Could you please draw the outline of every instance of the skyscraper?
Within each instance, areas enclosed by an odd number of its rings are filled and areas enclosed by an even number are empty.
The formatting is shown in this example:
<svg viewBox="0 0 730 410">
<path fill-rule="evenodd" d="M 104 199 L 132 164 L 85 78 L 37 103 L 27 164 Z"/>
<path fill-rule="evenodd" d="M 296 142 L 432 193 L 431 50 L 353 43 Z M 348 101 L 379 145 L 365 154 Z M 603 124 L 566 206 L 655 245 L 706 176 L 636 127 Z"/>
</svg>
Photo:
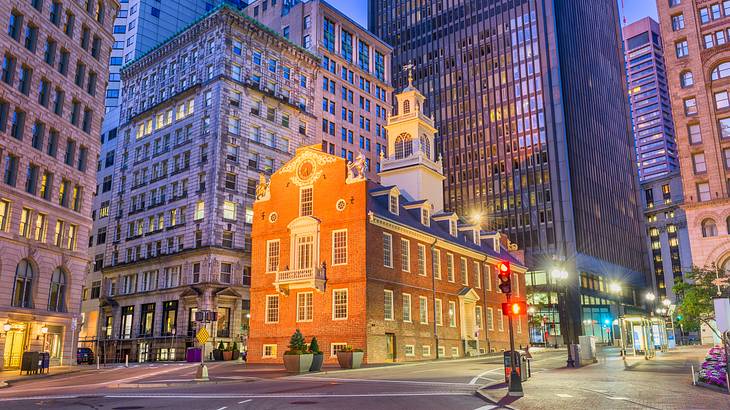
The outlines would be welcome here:
<svg viewBox="0 0 730 410">
<path fill-rule="evenodd" d="M 665 56 L 668 69 L 667 75 L 670 91 L 673 97 L 672 108 L 677 138 L 687 220 L 693 265 L 702 267 L 714 264 L 730 272 L 730 169 L 730 102 L 728 82 L 730 78 L 730 47 L 728 43 L 730 16 L 730 2 L 681 2 L 677 0 L 657 2 L 664 47 L 668 52 Z"/>
<path fill-rule="evenodd" d="M 394 86 L 403 86 L 407 75 L 399 68 L 409 62 L 416 65 L 414 84 L 433 97 L 428 103 L 441 137 L 438 145 L 443 156 L 446 179 L 445 208 L 481 219 L 485 226 L 502 230 L 526 250 L 527 264 L 540 274 L 535 285 L 545 284 L 550 278 L 543 274 L 559 267 L 569 271 L 567 302 L 567 338 L 574 341 L 580 332 L 602 332 L 582 323 L 603 323 L 618 313 L 609 309 L 611 299 L 620 298 L 624 303 L 636 304 L 635 291 L 646 286 L 646 265 L 640 211 L 638 206 L 635 155 L 629 120 L 617 3 L 613 0 L 586 1 L 568 0 L 480 0 L 467 2 L 437 1 L 419 4 L 403 0 L 369 0 L 370 29 L 395 47 L 393 54 Z M 533 303 L 551 307 L 555 302 L 552 292 L 533 295 Z M 617 296 L 609 293 L 609 281 L 621 282 L 622 290 Z"/>
<path fill-rule="evenodd" d="M 322 122 L 317 132 L 325 152 L 343 157 L 350 161 L 362 153 L 366 161 L 366 172 L 369 178 L 377 178 L 380 167 L 380 153 L 385 151 L 386 133 L 384 126 L 391 109 L 391 47 L 324 0 L 301 1 L 297 0 L 253 0 L 245 9 L 246 13 L 292 41 L 322 58 L 322 63 L 318 71 L 318 81 L 322 81 L 316 89 L 318 105 L 315 109 L 315 114 Z"/>
<path fill-rule="evenodd" d="M 79 312 L 82 284 L 89 260 L 85 245 L 91 228 L 91 205 L 95 184 L 95 163 L 100 147 L 98 137 L 103 115 L 103 87 L 108 71 L 107 61 L 112 45 L 111 25 L 119 3 L 109 0 L 79 2 L 67 0 L 36 2 L 10 0 L 0 2 L 0 19 L 5 31 L 0 38 L 2 69 L 0 80 L 0 167 L 3 179 L 0 184 L 0 321 L 5 329 L 0 340 L 0 369 L 19 369 L 24 351 L 49 351 L 51 365 L 71 365 L 76 363 L 75 347 L 78 328 L 84 318 Z"/>
<path fill-rule="evenodd" d="M 641 182 L 666 175 L 678 169 L 677 151 L 664 60 L 664 49 L 658 23 L 650 18 L 646 17 L 623 28 L 624 47 L 636 150 L 639 178 Z"/>
</svg>

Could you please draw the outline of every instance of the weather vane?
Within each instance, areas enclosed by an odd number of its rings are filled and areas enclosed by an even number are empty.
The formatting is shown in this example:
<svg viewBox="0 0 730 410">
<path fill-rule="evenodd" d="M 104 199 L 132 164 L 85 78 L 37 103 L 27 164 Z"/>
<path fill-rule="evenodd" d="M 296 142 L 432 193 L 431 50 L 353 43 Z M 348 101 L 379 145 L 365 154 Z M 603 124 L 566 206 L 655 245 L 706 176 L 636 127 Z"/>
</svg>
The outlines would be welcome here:
<svg viewBox="0 0 730 410">
<path fill-rule="evenodd" d="M 406 70 L 408 73 L 408 85 L 411 86 L 412 86 L 413 74 L 413 69 L 416 67 L 410 61 L 409 63 L 403 66 L 403 70 Z"/>
</svg>

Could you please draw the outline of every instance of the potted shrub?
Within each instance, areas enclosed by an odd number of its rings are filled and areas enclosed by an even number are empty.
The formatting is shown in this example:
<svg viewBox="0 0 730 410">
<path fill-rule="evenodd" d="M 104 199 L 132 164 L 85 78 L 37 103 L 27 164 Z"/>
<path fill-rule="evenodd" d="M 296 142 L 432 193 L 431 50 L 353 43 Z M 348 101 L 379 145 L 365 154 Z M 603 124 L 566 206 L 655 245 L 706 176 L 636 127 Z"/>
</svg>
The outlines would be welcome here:
<svg viewBox="0 0 730 410">
<path fill-rule="evenodd" d="M 219 361 L 223 360 L 223 354 L 224 346 L 222 341 L 221 341 L 216 349 L 213 350 L 213 359 L 217 361 Z"/>
<path fill-rule="evenodd" d="M 238 360 L 240 357 L 240 351 L 236 341 L 234 341 L 232 347 L 232 360 Z"/>
<path fill-rule="evenodd" d="M 224 349 L 223 354 L 223 360 L 227 361 L 232 360 L 233 351 L 232 350 L 230 344 L 229 345 L 229 346 Z"/>
<path fill-rule="evenodd" d="M 289 348 L 283 355 L 283 359 L 286 370 L 291 373 L 303 373 L 309 371 L 313 360 L 313 354 L 308 351 L 305 344 L 304 338 L 299 329 L 297 329 L 290 339 Z"/>
<path fill-rule="evenodd" d="M 341 368 L 345 369 L 349 369 L 360 368 L 363 360 L 364 353 L 362 349 L 354 349 L 348 345 L 342 350 L 337 352 L 337 356 L 338 362 Z"/>
<path fill-rule="evenodd" d="M 320 351 L 316 337 L 313 337 L 310 343 L 309 350 L 313 354 L 313 358 L 312 363 L 309 369 L 310 372 L 316 372 L 321 371 L 322 366 L 324 357 L 322 351 Z"/>
</svg>

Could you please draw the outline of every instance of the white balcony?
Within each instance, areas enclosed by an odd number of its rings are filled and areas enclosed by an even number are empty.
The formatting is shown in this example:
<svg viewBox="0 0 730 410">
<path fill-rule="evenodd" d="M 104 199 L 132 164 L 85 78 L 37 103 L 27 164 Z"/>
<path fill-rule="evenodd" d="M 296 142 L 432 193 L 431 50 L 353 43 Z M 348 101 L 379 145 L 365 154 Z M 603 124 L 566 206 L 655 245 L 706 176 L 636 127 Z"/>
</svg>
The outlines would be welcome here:
<svg viewBox="0 0 730 410">
<path fill-rule="evenodd" d="M 320 292 L 324 292 L 326 283 L 326 275 L 324 270 L 320 268 L 307 268 L 303 269 L 280 271 L 276 272 L 276 278 L 274 282 L 277 291 L 282 294 L 288 295 L 290 289 L 315 289 Z"/>
</svg>

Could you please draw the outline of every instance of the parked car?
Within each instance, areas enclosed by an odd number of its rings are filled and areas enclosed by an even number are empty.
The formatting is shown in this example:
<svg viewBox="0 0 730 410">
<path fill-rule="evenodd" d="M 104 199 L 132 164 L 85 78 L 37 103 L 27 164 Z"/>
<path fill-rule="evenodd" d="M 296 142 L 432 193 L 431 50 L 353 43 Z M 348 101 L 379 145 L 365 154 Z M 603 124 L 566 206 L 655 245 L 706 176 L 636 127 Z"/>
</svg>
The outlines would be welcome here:
<svg viewBox="0 0 730 410">
<path fill-rule="evenodd" d="M 94 356 L 94 352 L 89 348 L 81 347 L 83 348 L 77 348 L 77 364 L 93 364 L 95 360 Z"/>
</svg>

